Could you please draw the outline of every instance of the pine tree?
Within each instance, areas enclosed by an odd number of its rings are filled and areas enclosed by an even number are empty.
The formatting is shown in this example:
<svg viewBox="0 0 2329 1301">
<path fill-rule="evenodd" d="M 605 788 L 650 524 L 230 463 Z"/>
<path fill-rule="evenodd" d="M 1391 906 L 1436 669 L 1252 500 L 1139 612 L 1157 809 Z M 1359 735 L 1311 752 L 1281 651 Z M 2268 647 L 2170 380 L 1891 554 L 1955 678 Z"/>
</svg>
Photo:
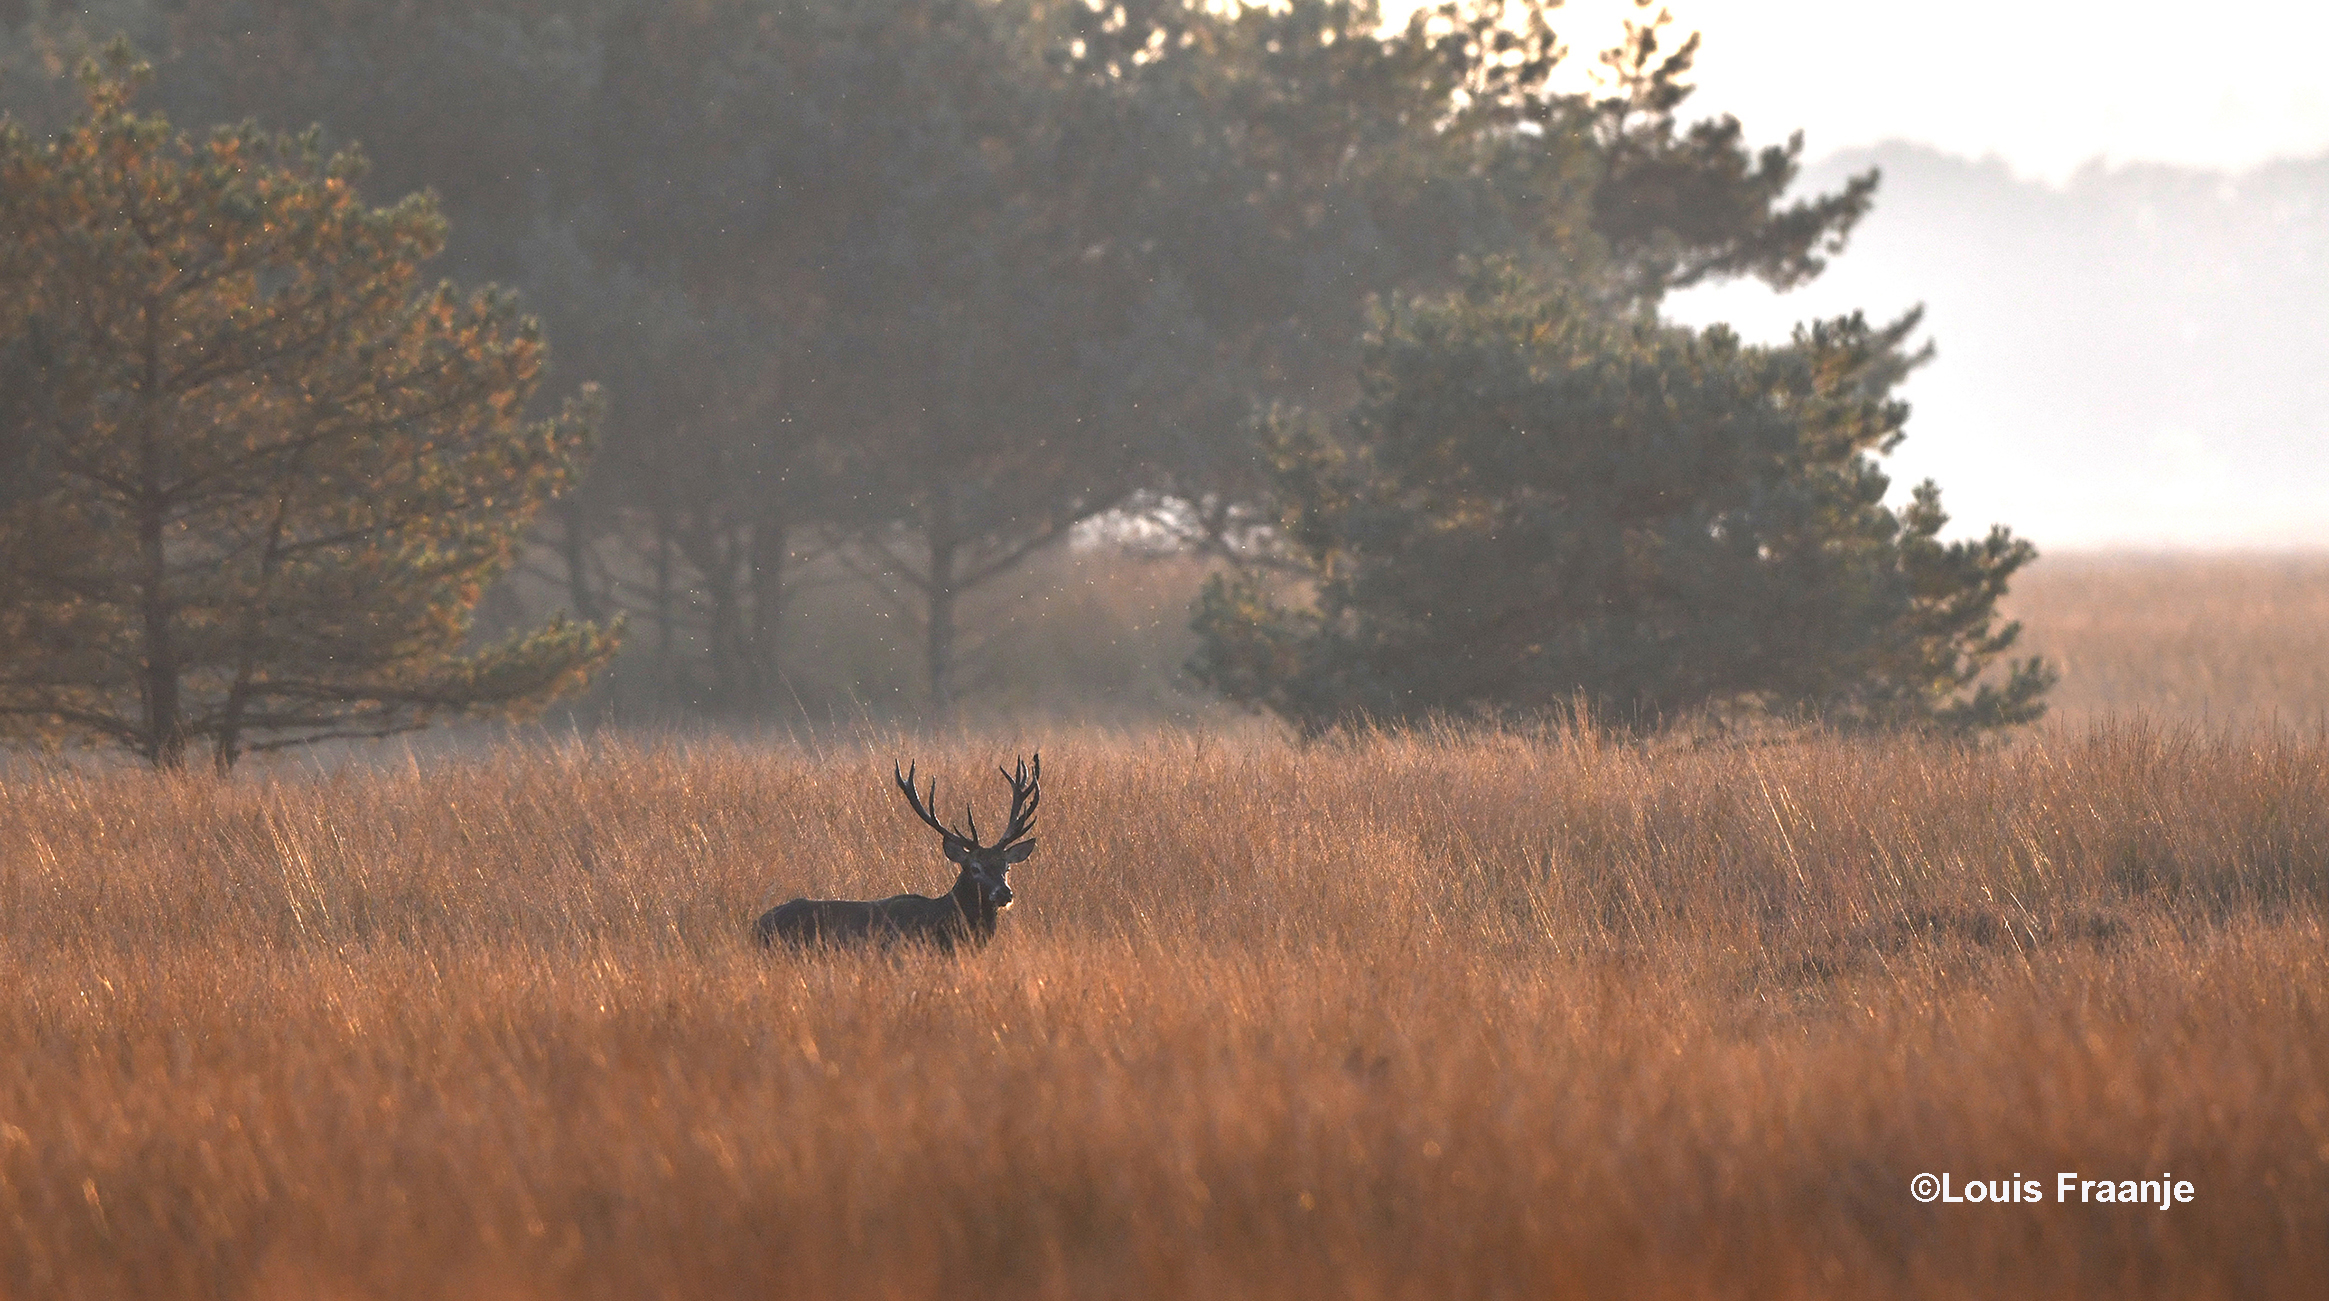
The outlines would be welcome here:
<svg viewBox="0 0 2329 1301">
<path fill-rule="evenodd" d="M 1981 730 L 2035 719 L 2054 673 L 2036 658 L 2010 665 L 2002 682 L 1982 684 L 1983 671 L 2016 642 L 2018 625 L 1996 625 L 1995 604 L 2034 548 L 1999 527 L 1982 540 L 1942 544 L 1938 488 L 1926 482 L 1898 512 L 1882 504 L 1889 484 L 1874 458 L 1899 444 L 1909 410 L 1891 391 L 1921 357 L 1905 350 L 1916 316 L 1876 328 L 1857 315 L 1804 328 L 1783 348 L 1748 347 L 1720 326 L 1702 332 L 1606 312 L 1572 292 L 1539 288 L 1504 268 L 1446 296 L 1394 299 L 1365 340 L 1361 401 L 1339 436 L 1296 418 L 1278 422 L 1275 485 L 1287 536 L 1315 579 L 1315 607 L 1287 608 L 1259 578 L 1216 578 L 1201 601 L 1196 676 L 1228 695 L 1314 729 L 1352 718 L 1392 721 L 1506 709 L 1559 712 L 1581 704 L 1620 726 L 1650 726 L 1698 711 L 1817 717 L 1836 725 Z"/>
<path fill-rule="evenodd" d="M 506 293 L 421 285 L 418 268 L 442 247 L 446 226 L 426 195 L 374 209 L 357 197 L 358 155 L 321 156 L 316 135 L 273 138 L 246 124 L 196 140 L 130 107 L 142 69 L 117 45 L 104 68 L 85 67 L 86 116 L 47 141 L 0 122 L 0 227 L 10 232 L 0 304 L 0 347 L 15 358 L 12 435 L 41 478 L 0 506 L 0 565 L 9 589 L 0 622 L 0 726 L 46 738 L 123 746 L 161 768 L 178 768 L 199 743 L 223 771 L 244 754 L 331 737 L 392 735 L 448 714 L 504 715 L 533 708 L 580 681 L 614 649 L 609 631 L 560 621 L 482 650 L 467 649 L 474 603 L 508 564 L 529 518 L 577 472 L 594 399 L 587 390 L 554 420 L 524 417 L 546 350 Z"/>
</svg>

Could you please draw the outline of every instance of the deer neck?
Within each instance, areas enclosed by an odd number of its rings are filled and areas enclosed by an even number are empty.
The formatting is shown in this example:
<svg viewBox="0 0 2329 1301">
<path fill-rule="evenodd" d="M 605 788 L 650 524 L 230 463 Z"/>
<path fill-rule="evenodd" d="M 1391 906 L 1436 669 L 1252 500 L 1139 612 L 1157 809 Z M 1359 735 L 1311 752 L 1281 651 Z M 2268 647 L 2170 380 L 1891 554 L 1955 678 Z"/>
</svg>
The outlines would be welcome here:
<svg viewBox="0 0 2329 1301">
<path fill-rule="evenodd" d="M 965 871 L 959 877 L 950 895 L 975 941 L 982 944 L 994 935 L 997 924 L 997 911 L 986 899 L 972 875 Z"/>
</svg>

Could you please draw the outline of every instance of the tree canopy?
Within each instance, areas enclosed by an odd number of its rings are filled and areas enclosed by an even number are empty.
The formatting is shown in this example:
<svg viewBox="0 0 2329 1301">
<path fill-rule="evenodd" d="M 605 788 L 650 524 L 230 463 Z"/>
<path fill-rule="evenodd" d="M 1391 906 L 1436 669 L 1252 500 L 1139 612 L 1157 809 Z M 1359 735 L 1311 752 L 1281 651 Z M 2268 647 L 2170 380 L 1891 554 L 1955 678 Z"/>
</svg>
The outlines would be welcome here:
<svg viewBox="0 0 2329 1301">
<path fill-rule="evenodd" d="M 1858 316 L 1803 327 L 1787 347 L 1747 347 L 1721 326 L 1701 331 L 1603 312 L 1571 291 L 1541 289 L 1504 267 L 1446 295 L 1394 298 L 1366 338 L 1361 400 L 1340 427 L 1289 417 L 1275 428 L 1274 482 L 1287 533 L 1317 591 L 1314 607 L 1285 606 L 1260 577 L 1217 577 L 1203 597 L 1196 675 L 1229 695 L 1314 729 L 1357 718 L 1393 721 L 1503 709 L 1549 711 L 1583 707 L 1605 721 L 1640 727 L 1703 711 L 1812 716 L 1837 725 L 1987 729 L 2036 718 L 2053 673 L 2034 658 L 2012 665 L 2001 685 L 1977 680 L 2016 640 L 2019 625 L 1997 626 L 1994 604 L 2034 550 L 2000 527 L 1981 540 L 1942 544 L 1939 490 L 1928 481 L 1899 512 L 1882 504 L 1889 483 L 1872 459 L 1899 442 L 1909 410 L 1891 392 L 1919 357 L 1905 350 L 1916 315 L 1877 328 Z"/>
</svg>

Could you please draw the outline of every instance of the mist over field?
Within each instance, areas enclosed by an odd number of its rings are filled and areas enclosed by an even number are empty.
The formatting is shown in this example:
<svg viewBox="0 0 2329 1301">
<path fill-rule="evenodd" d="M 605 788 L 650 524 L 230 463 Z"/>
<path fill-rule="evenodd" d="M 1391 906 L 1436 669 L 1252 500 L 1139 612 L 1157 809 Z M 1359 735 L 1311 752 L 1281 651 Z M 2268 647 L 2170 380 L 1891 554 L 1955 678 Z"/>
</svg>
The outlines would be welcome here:
<svg viewBox="0 0 2329 1301">
<path fill-rule="evenodd" d="M 1887 318 L 1924 303 L 1924 332 L 1938 353 L 1902 390 L 1916 408 L 1909 439 L 1888 467 L 1901 484 L 1934 475 L 1945 485 L 1958 525 L 1973 530 L 2004 521 L 2048 548 L 2329 547 L 2321 496 L 2329 477 L 2329 302 L 2329 154 L 2227 171 L 2144 163 L 2088 164 L 2058 182 L 2024 177 L 1998 157 L 1978 161 L 1899 141 L 1834 153 L 1807 167 L 1798 185 L 1815 193 L 1874 166 L 1884 173 L 1878 200 L 1844 254 L 1817 281 L 1783 296 L 1746 283 L 1694 289 L 1677 296 L 1671 307 L 1686 320 L 1729 322 L 1751 339 L 1783 339 L 1796 321 L 1857 309 Z"/>
</svg>

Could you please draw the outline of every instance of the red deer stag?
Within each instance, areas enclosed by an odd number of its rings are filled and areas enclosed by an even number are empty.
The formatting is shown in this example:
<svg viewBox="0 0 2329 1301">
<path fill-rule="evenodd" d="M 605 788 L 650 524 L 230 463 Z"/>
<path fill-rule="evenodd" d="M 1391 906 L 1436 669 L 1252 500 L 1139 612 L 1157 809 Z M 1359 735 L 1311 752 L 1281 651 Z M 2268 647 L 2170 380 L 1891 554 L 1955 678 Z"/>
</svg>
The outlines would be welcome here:
<svg viewBox="0 0 2329 1301">
<path fill-rule="evenodd" d="M 887 946 L 902 941 L 923 942 L 950 953 L 959 945 L 984 946 L 995 934 L 999 912 L 1014 901 L 1007 880 L 1008 869 L 1031 855 L 1037 843 L 1030 837 L 1039 801 L 1040 754 L 1031 765 L 1021 760 L 1016 773 L 1001 770 L 1013 793 L 1007 825 L 994 845 L 981 845 L 973 813 L 966 807 L 967 836 L 945 826 L 929 811 L 935 803 L 935 778 L 930 784 L 928 800 L 917 794 L 914 768 L 894 776 L 915 814 L 942 837 L 942 851 L 960 870 L 951 891 L 936 898 L 906 893 L 877 901 L 794 899 L 763 914 L 753 928 L 760 944 L 771 947 L 782 941 L 796 946 L 869 944 Z"/>
</svg>

